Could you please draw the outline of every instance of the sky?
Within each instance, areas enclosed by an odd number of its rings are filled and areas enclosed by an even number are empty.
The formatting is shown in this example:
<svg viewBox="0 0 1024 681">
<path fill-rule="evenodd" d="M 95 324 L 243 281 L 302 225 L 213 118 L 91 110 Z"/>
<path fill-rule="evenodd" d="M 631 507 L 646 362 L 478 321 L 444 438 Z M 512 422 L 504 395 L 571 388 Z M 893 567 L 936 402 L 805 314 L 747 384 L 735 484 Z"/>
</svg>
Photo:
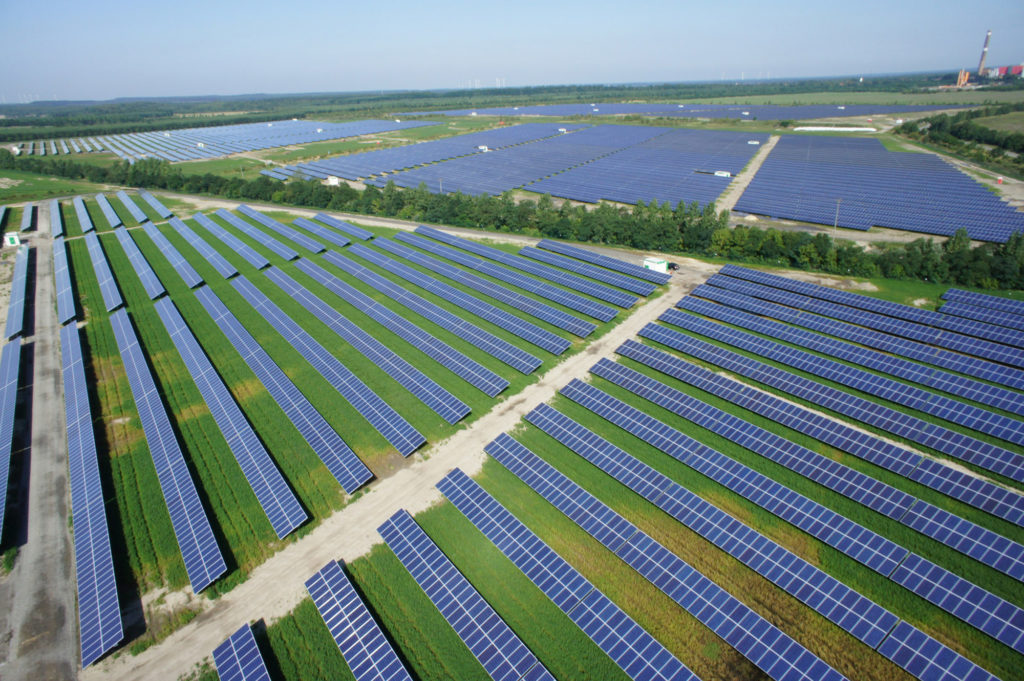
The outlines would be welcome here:
<svg viewBox="0 0 1024 681">
<path fill-rule="evenodd" d="M 1024 4 L 1018 0 L 955 2 L 949 0 L 842 3 L 732 0 L 725 1 L 575 0 L 501 2 L 440 0 L 434 2 L 310 0 L 293 3 L 259 0 L 176 0 L 163 2 L 104 0 L 0 0 L 0 23 L 6 30 L 0 45 L 0 103 L 133 97 L 319 92 L 610 83 L 787 78 L 976 69 L 986 30 L 993 30 L 988 66 L 1024 63 Z"/>
</svg>

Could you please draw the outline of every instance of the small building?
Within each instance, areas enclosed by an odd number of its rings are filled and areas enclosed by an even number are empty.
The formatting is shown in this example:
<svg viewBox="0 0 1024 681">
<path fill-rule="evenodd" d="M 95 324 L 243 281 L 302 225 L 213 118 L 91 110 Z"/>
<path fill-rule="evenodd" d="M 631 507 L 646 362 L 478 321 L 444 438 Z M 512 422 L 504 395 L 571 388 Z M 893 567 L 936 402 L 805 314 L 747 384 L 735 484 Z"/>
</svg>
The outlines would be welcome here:
<svg viewBox="0 0 1024 681">
<path fill-rule="evenodd" d="M 643 268 L 651 270 L 664 274 L 668 274 L 668 263 L 666 260 L 652 257 L 645 257 L 643 263 Z"/>
</svg>

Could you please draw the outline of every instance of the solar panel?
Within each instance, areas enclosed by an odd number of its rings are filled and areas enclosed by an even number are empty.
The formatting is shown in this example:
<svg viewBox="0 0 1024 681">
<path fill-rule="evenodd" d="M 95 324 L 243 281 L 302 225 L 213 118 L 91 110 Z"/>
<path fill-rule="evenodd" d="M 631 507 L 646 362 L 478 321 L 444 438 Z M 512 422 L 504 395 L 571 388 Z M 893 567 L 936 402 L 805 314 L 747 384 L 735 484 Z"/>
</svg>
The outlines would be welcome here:
<svg viewBox="0 0 1024 681">
<path fill-rule="evenodd" d="M 505 433 L 484 448 L 490 455 L 587 532 L 772 678 L 779 681 L 793 679 L 841 679 L 845 678 L 787 635 L 663 546 L 531 451 Z M 449 485 L 472 490 L 472 484 L 457 468 L 437 485 L 443 489 Z"/>
<path fill-rule="evenodd" d="M 437 485 L 453 505 L 464 515 L 564 613 L 632 679 L 698 679 L 682 663 L 583 576 L 477 484 L 459 471 L 442 479 Z"/>
<path fill-rule="evenodd" d="M 526 420 L 554 437 L 582 457 L 675 519 L 872 648 L 876 647 L 899 620 L 896 616 L 720 509 L 699 497 L 661 473 L 546 405 L 541 404 L 527 415 Z M 571 399 L 582 382 L 574 380 L 560 391 Z"/>
<path fill-rule="evenodd" d="M 175 269 L 186 285 L 190 288 L 194 288 L 203 283 L 203 279 L 190 264 L 153 223 L 147 221 L 142 224 L 143 229 L 158 249 Z"/>
<path fill-rule="evenodd" d="M 342 232 L 354 238 L 365 241 L 374 237 L 373 233 L 346 222 L 337 219 L 325 213 L 321 212 L 314 216 L 314 219 L 326 225 Z"/>
<path fill-rule="evenodd" d="M 570 341 L 466 293 L 435 278 L 359 244 L 353 244 L 349 251 L 382 268 L 464 310 L 507 331 L 528 342 L 555 355 L 561 354 L 571 345 Z M 414 252 L 394 243 L 395 248 L 406 250 L 414 256 Z M 384 247 L 386 240 L 381 239 L 378 244 Z"/>
<path fill-rule="evenodd" d="M 193 591 L 197 594 L 228 570 L 220 551 L 171 425 L 159 392 L 153 380 L 144 355 L 126 311 L 121 309 L 111 315 L 110 319 L 132 393 L 156 470 L 178 544 Z"/>
<path fill-rule="evenodd" d="M 6 508 L 11 454 L 13 446 L 14 429 L 20 360 L 21 338 L 16 338 L 4 345 L 0 359 L 0 540 L 2 540 L 3 521 Z"/>
<path fill-rule="evenodd" d="M 324 256 L 327 261 L 355 277 L 360 281 L 414 312 L 470 343 L 477 348 L 525 374 L 529 374 L 541 364 L 541 360 L 435 304 L 411 292 L 337 252 L 331 251 Z M 357 244 L 353 246 L 352 252 L 359 254 L 369 250 Z"/>
<path fill-rule="evenodd" d="M 619 347 L 616 352 L 702 390 L 706 391 L 782 425 L 815 438 L 837 449 L 853 455 L 1018 525 L 1024 524 L 1024 497 L 972 474 L 955 469 L 835 420 L 797 405 L 646 345 L 630 340 Z M 642 333 L 655 338 L 661 327 L 654 326 Z M 895 508 L 903 509 L 903 503 Z"/>
<path fill-rule="evenodd" d="M 408 456 L 426 441 L 424 437 L 350 371 L 244 277 L 240 276 L 231 282 L 235 288 L 311 365 L 383 436 L 404 456 Z"/>
<path fill-rule="evenodd" d="M 115 230 L 118 239 L 136 273 L 141 281 L 146 292 L 151 300 L 155 299 L 165 293 L 165 289 L 157 276 L 131 237 L 129 230 Z"/>
<path fill-rule="evenodd" d="M 59 200 L 55 199 L 49 202 L 49 216 L 51 237 L 56 238 L 62 236 L 64 232 L 64 227 Z M 0 215 L 0 223 L 2 223 L 2 215 Z"/>
<path fill-rule="evenodd" d="M 630 277 L 558 254 L 532 247 L 523 247 L 517 254 L 523 256 L 610 284 L 642 296 L 647 296 L 657 289 L 655 284 Z"/>
<path fill-rule="evenodd" d="M 957 301 L 994 310 L 1016 315 L 1024 315 L 1024 301 L 1017 300 L 991 295 L 951 288 L 944 293 L 941 298 L 948 301 Z"/>
<path fill-rule="evenodd" d="M 658 285 L 669 283 L 671 275 L 655 271 L 614 258 L 594 253 L 585 249 L 560 242 L 544 239 L 537 244 L 538 248 L 554 252 L 622 273 L 643 279 Z"/>
<path fill-rule="evenodd" d="M 197 212 L 192 218 L 229 248 L 257 269 L 262 269 L 270 264 L 266 258 L 205 215 Z"/>
<path fill-rule="evenodd" d="M 358 681 L 411 681 L 411 677 L 397 654 L 349 580 L 342 567 L 336 561 L 332 561 L 305 582 L 306 588 L 354 677 Z"/>
<path fill-rule="evenodd" d="M 273 267 L 266 271 L 267 277 L 289 296 L 296 301 L 376 366 L 392 378 L 451 425 L 468 415 L 470 408 L 464 403 L 373 337 L 336 311 L 280 270 Z"/>
<path fill-rule="evenodd" d="M 34 224 L 36 206 L 31 203 L 27 203 L 23 208 L 20 226 L 20 231 L 25 232 L 31 230 Z"/>
<path fill-rule="evenodd" d="M 488 675 L 496 681 L 516 681 L 541 663 L 418 525 L 409 513 L 403 510 L 395 514 L 379 527 L 378 531 L 405 568 L 484 668 Z M 554 679 L 549 673 L 540 678 Z"/>
<path fill-rule="evenodd" d="M 28 276 L 28 262 L 31 249 L 27 246 L 21 246 L 17 252 L 11 282 L 11 287 L 5 332 L 6 338 L 10 339 L 21 334 L 24 330 L 25 310 L 25 300 Z"/>
<path fill-rule="evenodd" d="M 137 194 L 148 204 L 154 209 L 161 218 L 166 219 L 173 217 L 173 213 L 168 209 L 155 197 L 145 190 L 140 189 Z"/>
<path fill-rule="evenodd" d="M 296 259 L 300 256 L 295 250 L 282 243 L 253 225 L 223 209 L 218 209 L 214 214 L 242 232 L 279 257 L 287 261 Z"/>
<path fill-rule="evenodd" d="M 253 219 L 295 244 L 315 254 L 327 250 L 322 244 L 298 231 L 271 218 L 243 204 L 238 206 L 237 210 L 247 216 Z"/>
<path fill-rule="evenodd" d="M 255 638 L 249 625 L 245 624 L 216 648 L 213 652 L 214 663 L 220 681 L 270 681 L 270 677 L 256 642 Z"/>
<path fill-rule="evenodd" d="M 339 247 L 344 247 L 351 243 L 349 239 L 329 229 L 322 225 L 302 217 L 293 220 L 293 224 L 304 229 L 329 242 Z"/>
<path fill-rule="evenodd" d="M 147 221 L 149 219 L 142 210 L 137 206 L 132 198 L 123 190 L 119 190 L 116 194 L 119 200 L 135 221 L 141 224 Z"/>
<path fill-rule="evenodd" d="M 541 282 L 534 278 L 460 252 L 452 248 L 435 243 L 413 234 L 400 232 L 395 235 L 396 240 L 412 245 L 509 284 L 566 307 L 604 322 L 610 321 L 618 314 L 617 310 L 561 288 Z"/>
<path fill-rule="evenodd" d="M 155 302 L 156 310 L 235 458 L 278 537 L 282 538 L 306 521 L 308 517 L 231 394 L 200 346 L 173 303 L 168 297 Z"/>
<path fill-rule="evenodd" d="M 232 265 L 209 244 L 178 218 L 172 217 L 169 221 L 170 225 L 187 240 L 189 244 L 207 260 L 221 276 L 227 279 L 238 273 L 237 269 Z"/>
<path fill-rule="evenodd" d="M 59 323 L 64 324 L 77 317 L 76 306 L 70 273 L 66 247 L 63 237 L 57 237 L 53 243 L 53 262 L 56 290 L 57 313 Z"/>
<path fill-rule="evenodd" d="M 878 648 L 878 652 L 918 678 L 930 681 L 999 681 L 996 677 L 905 621 L 900 621 L 890 635 Z"/>
<path fill-rule="evenodd" d="M 489 280 L 443 262 L 388 239 L 378 238 L 374 243 L 385 251 L 404 258 L 415 264 L 426 268 L 448 278 L 457 283 L 470 288 L 580 337 L 586 337 L 596 329 L 596 324 L 582 319 L 534 299 L 516 292 L 505 286 L 501 286 Z"/>
<path fill-rule="evenodd" d="M 494 397 L 508 386 L 508 381 L 437 338 L 384 305 L 380 304 L 315 264 L 307 260 L 302 260 L 295 264 L 297 268 L 367 315 L 399 336 L 440 364 L 490 397 Z"/>
<path fill-rule="evenodd" d="M 963 302 L 947 302 L 938 310 L 943 314 L 950 314 L 985 323 L 1001 326 L 1018 331 L 1024 331 L 1024 316 L 1018 315 L 1008 312 L 974 305 Z"/>
<path fill-rule="evenodd" d="M 807 379 L 731 352 L 720 346 L 706 345 L 715 348 L 716 358 L 712 363 L 726 362 L 757 372 L 758 381 L 769 384 L 841 413 L 933 448 L 945 454 L 1024 482 L 1024 469 L 1020 463 L 1021 455 L 989 443 L 926 421 L 883 405 Z M 713 324 L 694 316 L 670 309 L 659 318 L 664 321 L 696 333 L 714 332 Z M 684 346 L 704 349 L 699 345 L 691 342 L 691 338 L 681 333 L 671 334 L 661 333 L 656 340 L 663 342 L 666 337 L 676 350 Z"/>
<path fill-rule="evenodd" d="M 421 225 L 415 229 L 416 233 L 475 254 L 532 275 L 561 285 L 573 291 L 583 293 L 623 308 L 628 308 L 636 303 L 636 297 L 580 277 L 560 271 L 515 255 L 466 239 L 448 234 L 440 230 Z"/>
<path fill-rule="evenodd" d="M 111 312 L 122 305 L 123 301 L 103 250 L 98 237 L 95 232 L 89 232 L 84 237 L 107 312 Z"/>
<path fill-rule="evenodd" d="M 72 203 L 75 209 L 77 219 L 83 233 L 87 233 L 95 229 L 82 196 L 77 196 L 72 199 Z"/>
<path fill-rule="evenodd" d="M 113 208 L 106 197 L 102 193 L 95 195 L 95 198 L 100 207 L 101 211 L 112 229 L 123 225 L 122 221 Z"/>
<path fill-rule="evenodd" d="M 196 295 L 218 327 L 224 332 L 231 344 L 242 357 L 306 441 L 347 493 L 351 494 L 372 477 L 372 473 L 270 357 L 259 342 L 248 332 L 208 286 L 196 291 Z"/>
<path fill-rule="evenodd" d="M 103 492 L 78 328 L 74 325 L 61 327 L 61 347 L 72 520 L 82 666 L 87 667 L 117 645 L 123 639 L 123 631 Z M 9 344 L 4 351 L 3 364 L 7 359 Z M 3 377 L 7 378 L 6 367 L 0 367 Z M 17 368 L 15 364 L 14 375 L 16 383 Z"/>
</svg>

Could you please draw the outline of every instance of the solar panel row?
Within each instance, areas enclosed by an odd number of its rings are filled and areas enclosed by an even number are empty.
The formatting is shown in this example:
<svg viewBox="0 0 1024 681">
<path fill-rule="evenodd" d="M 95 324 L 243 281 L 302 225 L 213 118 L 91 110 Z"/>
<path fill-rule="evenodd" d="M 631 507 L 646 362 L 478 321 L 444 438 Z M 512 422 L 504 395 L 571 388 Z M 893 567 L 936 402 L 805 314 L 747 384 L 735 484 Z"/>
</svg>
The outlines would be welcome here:
<svg viewBox="0 0 1024 681">
<path fill-rule="evenodd" d="M 83 233 L 87 233 L 95 229 L 85 204 L 82 196 L 76 196 L 71 200 L 75 209 L 77 219 Z"/>
<path fill-rule="evenodd" d="M 156 274 L 135 243 L 127 229 L 118 229 L 115 233 L 133 268 L 141 281 L 148 296 L 153 300 L 165 293 L 165 289 Z"/>
<path fill-rule="evenodd" d="M 1015 524 L 1024 526 L 1024 497 L 980 477 L 948 466 L 852 427 L 704 368 L 646 345 L 630 340 L 619 347 L 616 352 L 780 424 L 919 483 Z M 660 331 L 672 332 L 654 326 L 649 330 L 654 334 Z"/>
<path fill-rule="evenodd" d="M 89 232 L 84 237 L 107 312 L 112 312 L 124 303 L 97 235 L 95 232 Z"/>
<path fill-rule="evenodd" d="M 326 250 L 322 244 L 289 226 L 283 224 L 243 204 L 238 206 L 237 210 L 248 217 L 252 218 L 266 227 L 293 243 L 315 254 Z"/>
<path fill-rule="evenodd" d="M 4 518 L 7 502 L 8 486 L 14 431 L 20 360 L 21 339 L 17 338 L 4 345 L 0 359 L 0 541 L 3 537 Z"/>
<path fill-rule="evenodd" d="M 77 317 L 75 298 L 70 273 L 66 246 L 63 237 L 57 237 L 53 242 L 53 262 L 56 291 L 57 314 L 60 324 L 64 324 Z"/>
<path fill-rule="evenodd" d="M 1024 316 L 962 302 L 951 301 L 944 304 L 938 311 L 943 314 L 953 315 L 1004 327 L 1018 331 L 1024 331 Z"/>
<path fill-rule="evenodd" d="M 454 423 L 465 417 L 471 410 L 468 406 L 387 347 L 347 319 L 280 270 L 272 267 L 266 271 L 266 276 L 291 298 L 296 301 L 360 353 L 449 423 Z"/>
<path fill-rule="evenodd" d="M 153 208 L 161 218 L 166 219 L 173 217 L 173 213 L 168 209 L 155 197 L 145 190 L 140 189 L 137 194 Z"/>
<path fill-rule="evenodd" d="M 51 237 L 56 238 L 63 235 L 64 228 L 59 199 L 52 199 L 49 204 L 49 217 Z M 0 216 L 0 222 L 2 222 L 2 216 Z"/>
<path fill-rule="evenodd" d="M 322 239 L 339 247 L 344 247 L 351 243 L 349 239 L 334 231 L 333 231 L 322 225 L 302 217 L 293 219 L 293 224 L 310 232 Z"/>
<path fill-rule="evenodd" d="M 144 222 L 142 228 L 155 245 L 177 272 L 188 288 L 194 288 L 204 283 L 202 278 L 191 265 L 171 243 L 155 224 L 149 222 Z"/>
<path fill-rule="evenodd" d="M 299 260 L 297 268 L 367 315 L 393 332 L 458 376 L 491 397 L 495 396 L 508 386 L 508 381 L 434 336 L 387 307 L 379 303 L 315 264 L 307 260 Z"/>
<path fill-rule="evenodd" d="M 23 208 L 20 226 L 20 232 L 30 231 L 35 223 L 36 205 L 28 202 Z"/>
<path fill-rule="evenodd" d="M 614 258 L 596 253 L 565 243 L 544 239 L 537 244 L 538 248 L 554 252 L 625 274 L 640 278 L 658 285 L 667 283 L 670 279 L 671 275 L 655 271 Z"/>
<path fill-rule="evenodd" d="M 141 224 L 147 221 L 148 218 L 143 211 L 139 208 L 131 197 L 123 190 L 119 190 L 116 194 L 119 200 L 135 221 Z"/>
<path fill-rule="evenodd" d="M 251 238 L 277 256 L 287 261 L 293 260 L 299 257 L 298 252 L 263 231 L 254 225 L 223 209 L 218 209 L 214 214 Z"/>
<path fill-rule="evenodd" d="M 657 287 L 652 283 L 630 277 L 555 253 L 532 247 L 524 247 L 517 253 L 521 256 L 526 257 L 551 265 L 606 283 L 642 296 L 650 295 Z"/>
<path fill-rule="evenodd" d="M 61 348 L 72 521 L 74 525 L 74 549 L 82 667 L 89 666 L 119 643 L 124 636 L 112 557 L 105 499 L 102 486 L 78 328 L 72 324 L 61 328 Z M 0 369 L 5 380 L 9 377 L 7 344 Z M 14 346 L 14 374 L 15 385 L 17 380 L 17 346 Z"/>
<path fill-rule="evenodd" d="M 479 299 L 422 272 L 355 243 L 349 251 L 424 289 L 461 308 L 555 355 L 561 354 L 571 345 L 570 341 L 489 303 Z M 381 238 L 377 244 L 413 262 L 417 262 L 417 252 Z M 436 260 L 439 270 L 444 269 Z M 428 256 L 422 256 L 425 263 Z"/>
<path fill-rule="evenodd" d="M 8 340 L 22 334 L 24 330 L 25 314 L 25 302 L 28 279 L 28 270 L 30 251 L 29 246 L 21 246 L 17 252 L 10 287 L 10 293 L 5 330 L 5 335 Z"/>
<path fill-rule="evenodd" d="M 399 511 L 377 529 L 380 534 L 405 568 L 484 668 L 488 675 L 496 681 L 518 681 L 541 663 L 537 659 L 464 576 L 455 567 L 406 511 Z M 548 673 L 540 677 L 554 679 Z"/>
<path fill-rule="evenodd" d="M 246 624 L 241 627 L 213 651 L 214 664 L 220 681 L 270 681 L 270 677 L 250 626 Z"/>
<path fill-rule="evenodd" d="M 193 591 L 199 593 L 225 572 L 227 567 L 220 551 L 157 388 L 148 367 L 146 359 L 126 311 L 122 308 L 109 317 L 147 441 L 183 560 Z"/>
<path fill-rule="evenodd" d="M 101 211 L 112 229 L 123 225 L 122 221 L 104 194 L 100 193 L 95 196 L 95 198 L 100 207 Z"/>
<path fill-rule="evenodd" d="M 663 679 L 696 680 L 696 676 L 656 640 L 519 520 L 465 474 L 457 469 L 440 481 L 437 486 L 460 512 L 464 515 L 561 610 L 585 633 L 631 678 L 658 681 Z"/>
<path fill-rule="evenodd" d="M 342 232 L 349 236 L 363 241 L 368 240 L 374 237 L 374 233 L 344 221 L 339 220 L 325 213 L 319 213 L 314 216 L 314 219 L 326 225 Z"/>
<path fill-rule="evenodd" d="M 173 216 L 168 222 L 178 233 L 182 235 L 191 246 L 207 260 L 221 276 L 227 279 L 237 274 L 238 270 L 225 259 L 221 254 L 182 221 Z"/>
<path fill-rule="evenodd" d="M 529 354 L 510 343 L 490 333 L 360 265 L 353 260 L 332 250 L 324 256 L 326 260 L 408 309 L 452 333 L 499 360 L 525 374 L 529 374 L 541 364 L 542 360 Z M 358 255 L 374 252 L 356 243 L 349 251 Z"/>
<path fill-rule="evenodd" d="M 268 266 L 270 261 L 250 246 L 239 239 L 234 235 L 205 215 L 197 212 L 192 218 L 199 224 L 236 254 L 240 256 L 253 267 L 258 270 Z"/>
<path fill-rule="evenodd" d="M 787 635 L 624 518 L 513 438 L 503 434 L 487 446 L 488 453 L 578 525 L 675 601 L 684 609 L 730 644 L 772 678 L 777 680 L 840 679 L 845 678 Z M 454 482 L 467 486 L 454 472 Z"/>
<path fill-rule="evenodd" d="M 277 331 L 291 345 L 389 442 L 404 456 L 408 456 L 426 441 L 424 436 L 417 431 L 354 374 L 316 341 L 245 278 L 240 276 L 231 282 L 234 287 Z"/>
<path fill-rule="evenodd" d="M 1020 316 L 1024 316 L 1024 302 L 1018 300 L 952 288 L 944 293 L 941 298 L 948 301 L 967 303 L 973 305 Z"/>
</svg>

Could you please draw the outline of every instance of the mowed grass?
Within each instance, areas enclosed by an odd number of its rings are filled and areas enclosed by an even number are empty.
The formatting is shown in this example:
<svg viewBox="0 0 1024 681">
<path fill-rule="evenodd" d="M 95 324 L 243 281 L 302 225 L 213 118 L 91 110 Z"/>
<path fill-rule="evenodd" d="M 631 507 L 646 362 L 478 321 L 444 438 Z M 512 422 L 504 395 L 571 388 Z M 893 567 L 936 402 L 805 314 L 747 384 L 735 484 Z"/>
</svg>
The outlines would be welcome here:
<svg viewBox="0 0 1024 681">
<path fill-rule="evenodd" d="M 41 201 L 49 198 L 82 194 L 94 194 L 103 190 L 103 186 L 88 182 L 41 175 L 33 173 L 3 168 L 0 172 L 0 204 L 28 201 Z"/>
<path fill-rule="evenodd" d="M 1011 133 L 1019 133 L 1024 132 L 1024 112 L 1017 111 L 997 116 L 979 118 L 974 120 L 975 123 L 999 131 Z"/>
<path fill-rule="evenodd" d="M 827 104 L 908 105 L 925 105 L 940 108 L 945 105 L 963 105 L 995 103 L 1011 103 L 1024 102 L 1024 91 L 1018 90 L 1001 91 L 996 89 L 976 91 L 912 93 L 882 92 L 831 92 L 744 96 L 701 99 L 702 103 L 725 104 L 767 104 L 790 105 Z"/>
</svg>

